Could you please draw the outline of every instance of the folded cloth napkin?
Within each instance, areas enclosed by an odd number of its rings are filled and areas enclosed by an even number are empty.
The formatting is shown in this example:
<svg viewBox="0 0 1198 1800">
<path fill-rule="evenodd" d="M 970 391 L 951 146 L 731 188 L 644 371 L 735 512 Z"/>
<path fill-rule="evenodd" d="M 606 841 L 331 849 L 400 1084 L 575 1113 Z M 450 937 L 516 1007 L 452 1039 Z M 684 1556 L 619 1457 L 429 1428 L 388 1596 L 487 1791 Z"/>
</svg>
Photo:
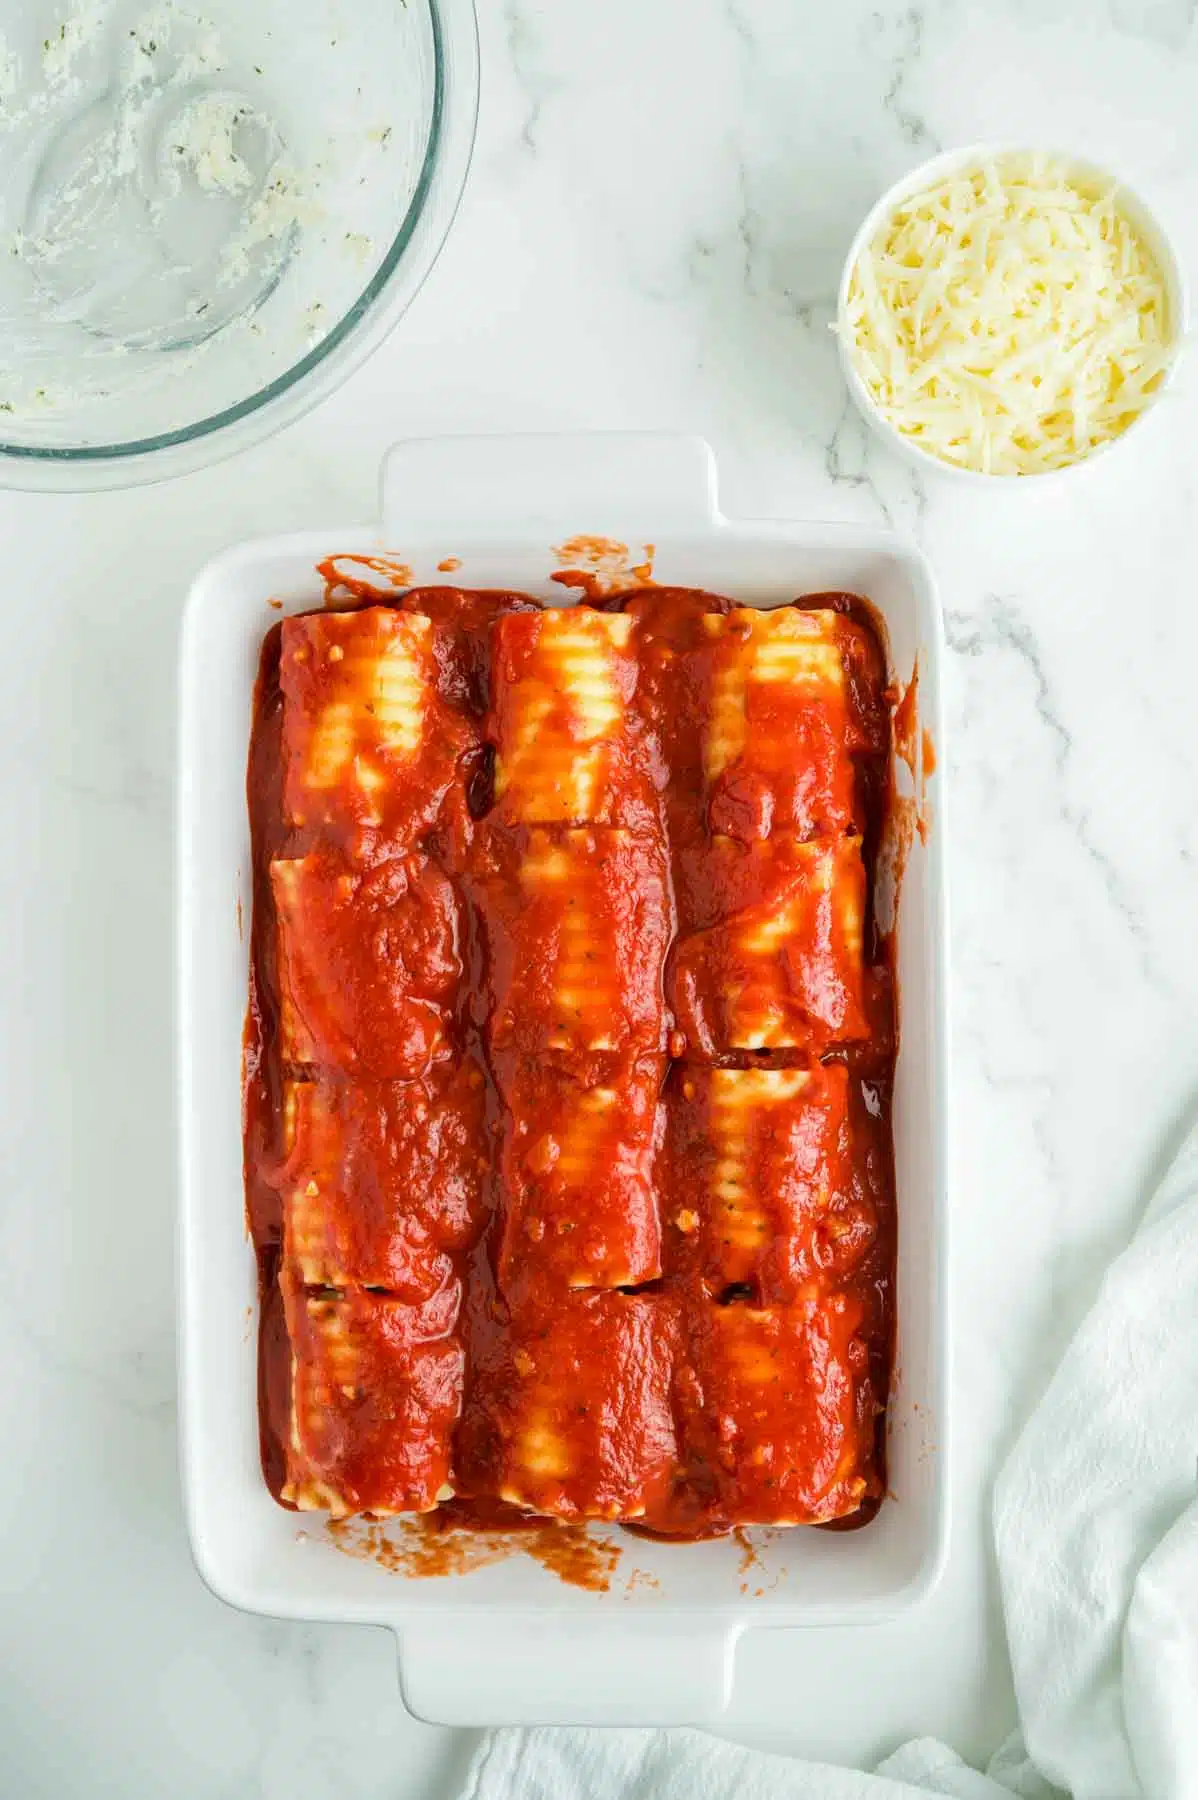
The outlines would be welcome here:
<svg viewBox="0 0 1198 1800">
<path fill-rule="evenodd" d="M 750 1750 L 698 1732 L 571 1729 L 500 1730 L 487 1737 L 474 1762 L 462 1800 L 916 1800 L 929 1793 L 967 1800 L 1042 1800 L 1062 1790 L 1077 1800 L 1196 1800 L 1198 1784 L 1198 1134 L 1195 1127 L 1174 1160 L 1130 1245 L 1109 1269 L 1093 1306 L 999 1476 L 993 1509 L 996 1547 L 1021 1730 L 980 1774 L 932 1739 L 913 1740 L 869 1775 Z"/>
</svg>

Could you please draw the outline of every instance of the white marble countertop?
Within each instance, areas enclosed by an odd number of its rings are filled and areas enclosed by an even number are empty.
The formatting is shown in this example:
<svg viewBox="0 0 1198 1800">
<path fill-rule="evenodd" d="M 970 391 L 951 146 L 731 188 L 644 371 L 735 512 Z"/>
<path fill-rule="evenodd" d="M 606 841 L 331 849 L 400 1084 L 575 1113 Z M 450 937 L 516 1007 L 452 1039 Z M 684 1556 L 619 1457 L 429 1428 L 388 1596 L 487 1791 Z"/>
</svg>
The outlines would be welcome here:
<svg viewBox="0 0 1198 1800">
<path fill-rule="evenodd" d="M 876 1756 L 910 1733 L 934 1732 L 981 1758 L 1012 1724 L 1013 1706 L 985 1530 L 988 1485 L 1198 1088 L 1198 752 L 1194 700 L 1198 637 L 1191 538 L 1198 506 L 1194 372 L 1136 445 L 1051 495 L 963 493 L 888 461 L 848 411 L 827 326 L 840 261 L 862 212 L 884 184 L 933 149 L 987 136 L 1074 145 L 1141 181 L 1176 229 L 1192 272 L 1198 256 L 1198 34 L 1192 0 L 963 0 L 797 7 L 788 0 L 497 0 L 484 6 L 481 138 L 465 203 L 442 261 L 393 340 L 337 397 L 280 439 L 236 461 L 156 490 L 76 498 L 0 496 L 8 616 L 0 758 L 7 824 L 0 864 L 0 1001 L 4 1054 L 0 1344 L 9 1470 L 0 1492 L 0 1785 L 28 1800 L 89 1795 L 365 1800 L 450 1794 L 472 1741 L 404 1717 L 387 1633 L 278 1624 L 230 1612 L 200 1585 L 186 1547 L 176 1472 L 173 1345 L 172 826 L 175 643 L 182 595 L 192 571 L 222 544 L 262 531 L 370 518 L 380 452 L 394 436 L 464 430 L 653 426 L 700 430 L 718 449 L 730 509 L 895 523 L 934 559 L 948 613 L 954 1008 L 956 1516 L 949 1571 L 934 1600 L 899 1623 L 870 1630 L 751 1634 L 740 1647 L 729 1733 L 846 1762 Z"/>
</svg>

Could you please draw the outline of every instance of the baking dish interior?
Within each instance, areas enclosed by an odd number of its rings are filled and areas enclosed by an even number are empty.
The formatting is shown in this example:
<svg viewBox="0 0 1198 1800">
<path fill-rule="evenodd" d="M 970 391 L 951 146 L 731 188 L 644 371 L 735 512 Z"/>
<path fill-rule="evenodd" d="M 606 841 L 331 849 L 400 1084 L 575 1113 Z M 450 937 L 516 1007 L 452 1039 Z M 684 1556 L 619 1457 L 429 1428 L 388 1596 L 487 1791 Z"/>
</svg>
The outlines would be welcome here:
<svg viewBox="0 0 1198 1800">
<path fill-rule="evenodd" d="M 251 892 L 244 774 L 261 637 L 280 615 L 320 605 L 324 588 L 314 564 L 331 553 L 379 554 L 382 545 L 369 531 L 330 531 L 245 545 L 210 564 L 192 587 L 182 645 L 179 878 L 182 1195 L 179 1255 L 182 1450 L 190 1532 L 199 1570 L 219 1596 L 248 1609 L 284 1616 L 389 1622 L 480 1611 L 578 1617 L 706 1615 L 760 1625 L 847 1622 L 885 1616 L 928 1591 L 942 1562 L 946 1537 L 944 923 L 939 776 L 926 781 L 925 830 L 912 838 L 901 887 L 898 960 L 901 1025 L 894 1112 L 898 1212 L 897 1355 L 888 1426 L 889 1498 L 874 1521 L 858 1532 L 793 1529 L 750 1533 L 752 1559 L 740 1540 L 669 1545 L 610 1531 L 622 1554 L 606 1593 L 569 1586 L 521 1552 L 465 1574 L 417 1580 L 340 1549 L 319 1516 L 291 1514 L 274 1503 L 262 1478 L 258 1447 L 256 1271 L 242 1203 L 240 1060 L 246 997 Z M 726 593 L 768 607 L 817 591 L 848 590 L 868 597 L 884 625 L 892 677 L 906 684 L 918 662 L 919 720 L 940 753 L 938 626 L 934 599 L 923 559 L 888 536 L 849 528 L 714 519 L 704 529 L 654 542 L 654 580 Z M 558 562 L 546 541 L 531 537 L 397 545 L 413 581 L 523 590 L 554 604 L 573 604 L 577 595 L 549 579 Z M 461 564 L 450 576 L 436 568 L 450 554 Z"/>
</svg>

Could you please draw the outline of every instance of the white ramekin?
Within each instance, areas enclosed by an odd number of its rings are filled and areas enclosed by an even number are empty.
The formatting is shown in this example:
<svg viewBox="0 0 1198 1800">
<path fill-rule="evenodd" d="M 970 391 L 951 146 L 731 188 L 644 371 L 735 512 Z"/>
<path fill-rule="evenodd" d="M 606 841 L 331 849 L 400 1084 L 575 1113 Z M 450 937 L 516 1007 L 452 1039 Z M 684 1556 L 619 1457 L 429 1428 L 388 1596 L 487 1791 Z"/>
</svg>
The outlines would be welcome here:
<svg viewBox="0 0 1198 1800">
<path fill-rule="evenodd" d="M 1034 154 L 1032 146 L 1004 143 L 977 143 L 947 152 L 920 164 L 885 192 L 864 219 L 851 244 L 844 266 L 838 294 L 836 328 L 842 370 L 850 393 L 860 412 L 882 441 L 915 467 L 938 472 L 962 482 L 996 487 L 1026 481 L 1042 484 L 1075 474 L 1124 443 L 1157 411 L 1159 400 L 1174 381 L 1189 321 L 1189 296 L 1185 275 L 1175 245 L 1156 215 L 1137 192 L 1104 167 L 1067 151 L 1042 151 L 1088 181 L 1117 186 L 1120 205 L 1158 264 L 1166 288 L 1174 356 L 1152 402 L 1124 432 L 1070 465 L 1031 476 L 1000 476 L 962 468 L 938 457 L 898 431 L 873 398 L 855 364 L 847 321 L 848 296 L 852 274 L 861 252 L 902 202 L 955 172 L 1002 157 Z"/>
</svg>

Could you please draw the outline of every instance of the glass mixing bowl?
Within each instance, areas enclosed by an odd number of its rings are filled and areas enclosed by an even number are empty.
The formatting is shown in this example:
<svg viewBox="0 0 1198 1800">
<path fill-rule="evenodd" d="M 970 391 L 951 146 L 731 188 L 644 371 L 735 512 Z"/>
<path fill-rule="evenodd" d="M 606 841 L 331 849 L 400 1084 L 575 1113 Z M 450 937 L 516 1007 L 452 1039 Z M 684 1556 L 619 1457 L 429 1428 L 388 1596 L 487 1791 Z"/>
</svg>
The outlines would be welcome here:
<svg viewBox="0 0 1198 1800">
<path fill-rule="evenodd" d="M 470 0 L 59 0 L 33 0 L 0 22 L 0 483 L 36 488 L 93 488 L 162 478 L 241 448 L 296 418 L 336 386 L 386 336 L 431 268 L 457 208 L 472 151 L 478 102 L 478 46 Z"/>
</svg>

